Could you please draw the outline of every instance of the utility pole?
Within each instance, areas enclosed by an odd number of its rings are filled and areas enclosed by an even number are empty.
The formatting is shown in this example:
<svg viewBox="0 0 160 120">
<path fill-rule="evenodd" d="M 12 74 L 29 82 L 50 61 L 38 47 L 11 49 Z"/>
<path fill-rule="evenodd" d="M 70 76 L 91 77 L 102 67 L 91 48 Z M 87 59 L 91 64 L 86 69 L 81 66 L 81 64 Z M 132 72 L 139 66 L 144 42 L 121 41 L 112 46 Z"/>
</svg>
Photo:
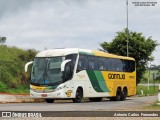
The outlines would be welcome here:
<svg viewBox="0 0 160 120">
<path fill-rule="evenodd" d="M 128 26 L 128 0 L 126 0 L 126 7 L 127 19 L 127 58 L 129 56 L 129 52 L 128 47 L 129 42 L 128 38 L 129 34 L 128 31 L 129 33 Z"/>
<path fill-rule="evenodd" d="M 148 71 L 148 93 L 149 91 L 149 87 L 150 75 L 150 71 L 151 65 L 151 61 L 149 62 Z"/>
</svg>

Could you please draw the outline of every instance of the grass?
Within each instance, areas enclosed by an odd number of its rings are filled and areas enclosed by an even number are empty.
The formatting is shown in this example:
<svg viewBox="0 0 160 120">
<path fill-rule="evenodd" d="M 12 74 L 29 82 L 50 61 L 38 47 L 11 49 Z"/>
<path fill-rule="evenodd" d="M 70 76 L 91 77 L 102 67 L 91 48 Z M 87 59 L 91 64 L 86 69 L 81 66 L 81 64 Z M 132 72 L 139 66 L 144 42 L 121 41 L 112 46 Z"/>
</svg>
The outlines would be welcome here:
<svg viewBox="0 0 160 120">
<path fill-rule="evenodd" d="M 8 88 L 4 86 L 2 87 L 0 89 L 1 94 L 2 93 L 15 94 L 29 94 L 29 89 L 30 91 L 29 86 L 27 87 L 22 86 L 24 85 L 20 85 L 16 88 Z M 0 85 L 2 86 L 2 84 Z"/>
<path fill-rule="evenodd" d="M 149 106 L 144 107 L 144 109 L 155 110 L 160 110 L 160 104 L 156 104 L 159 102 L 157 101 L 155 102 Z"/>
<path fill-rule="evenodd" d="M 136 93 L 138 96 L 144 96 L 157 94 L 158 92 L 158 86 L 155 86 L 155 89 L 154 86 L 150 86 L 149 88 L 149 92 L 148 90 L 148 86 L 137 86 Z M 141 88 L 143 91 L 143 95 L 141 93 Z"/>
<path fill-rule="evenodd" d="M 29 89 L 23 89 L 23 90 L 18 88 L 16 89 L 10 89 L 6 91 L 6 93 L 15 94 L 29 94 Z"/>
</svg>

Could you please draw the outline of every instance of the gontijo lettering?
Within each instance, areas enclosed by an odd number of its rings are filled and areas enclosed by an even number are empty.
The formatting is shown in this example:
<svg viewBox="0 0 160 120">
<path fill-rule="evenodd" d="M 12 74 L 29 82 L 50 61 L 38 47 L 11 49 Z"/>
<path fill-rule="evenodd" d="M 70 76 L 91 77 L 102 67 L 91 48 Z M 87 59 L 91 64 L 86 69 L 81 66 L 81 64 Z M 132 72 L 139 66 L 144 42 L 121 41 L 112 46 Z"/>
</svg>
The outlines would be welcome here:
<svg viewBox="0 0 160 120">
<path fill-rule="evenodd" d="M 109 73 L 108 76 L 109 79 L 125 79 L 125 74 L 113 74 Z"/>
</svg>

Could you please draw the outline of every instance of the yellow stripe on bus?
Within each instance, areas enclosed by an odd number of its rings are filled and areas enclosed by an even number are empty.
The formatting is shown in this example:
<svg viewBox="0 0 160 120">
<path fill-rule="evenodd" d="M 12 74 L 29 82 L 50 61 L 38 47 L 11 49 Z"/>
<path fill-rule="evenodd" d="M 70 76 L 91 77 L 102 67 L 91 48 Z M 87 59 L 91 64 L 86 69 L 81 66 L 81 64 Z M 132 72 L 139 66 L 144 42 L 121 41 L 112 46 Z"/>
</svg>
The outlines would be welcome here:
<svg viewBox="0 0 160 120">
<path fill-rule="evenodd" d="M 129 57 L 121 56 L 116 55 L 107 53 L 100 51 L 93 50 L 92 53 L 96 56 L 106 57 L 115 58 L 121 59 L 134 60 L 134 59 Z"/>
<path fill-rule="evenodd" d="M 35 90 L 45 90 L 46 88 L 47 87 L 42 87 L 31 85 L 31 88 Z"/>
</svg>

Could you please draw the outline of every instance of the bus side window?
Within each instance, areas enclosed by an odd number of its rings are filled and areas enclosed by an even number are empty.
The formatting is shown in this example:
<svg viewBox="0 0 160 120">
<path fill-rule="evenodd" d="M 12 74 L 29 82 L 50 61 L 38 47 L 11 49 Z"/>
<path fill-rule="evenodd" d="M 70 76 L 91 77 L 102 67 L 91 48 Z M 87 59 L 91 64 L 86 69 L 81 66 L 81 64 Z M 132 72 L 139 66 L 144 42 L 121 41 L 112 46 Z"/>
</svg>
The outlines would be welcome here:
<svg viewBox="0 0 160 120">
<path fill-rule="evenodd" d="M 129 72 L 131 72 L 135 71 L 135 62 L 130 60 L 129 63 Z"/>
<path fill-rule="evenodd" d="M 105 70 L 105 66 L 104 68 L 105 64 L 105 60 L 107 59 L 100 57 L 98 59 L 98 70 Z"/>
<path fill-rule="evenodd" d="M 95 67 L 94 62 L 94 61 L 89 61 L 89 69 L 94 70 L 94 65 Z"/>
<path fill-rule="evenodd" d="M 113 71 L 117 71 L 117 63 L 116 59 L 113 59 L 112 63 L 113 61 Z"/>
<path fill-rule="evenodd" d="M 115 59 L 115 71 L 122 72 L 123 70 L 123 66 L 122 68 L 123 65 L 121 60 L 119 59 Z"/>
<path fill-rule="evenodd" d="M 118 62 L 118 71 L 122 72 L 123 70 L 123 60 L 119 59 Z"/>
<path fill-rule="evenodd" d="M 81 59 L 79 59 L 77 69 L 80 70 L 82 69 L 82 63 Z"/>
<path fill-rule="evenodd" d="M 89 64 L 88 69 L 93 70 L 97 70 L 97 58 L 92 56 L 88 56 L 88 66 Z"/>
<path fill-rule="evenodd" d="M 129 60 L 124 60 L 123 63 L 124 63 L 123 66 L 123 71 L 127 72 L 131 72 L 135 71 L 135 61 Z"/>
<path fill-rule="evenodd" d="M 81 60 L 79 60 L 78 65 L 78 69 L 82 69 L 82 64 Z"/>
<path fill-rule="evenodd" d="M 104 70 L 104 67 L 100 61 L 99 64 L 99 70 Z"/>
<path fill-rule="evenodd" d="M 128 67 L 127 62 L 126 60 L 123 60 L 123 71 L 126 72 L 128 71 L 127 68 Z"/>
<path fill-rule="evenodd" d="M 109 64 L 110 68 L 109 69 L 110 71 L 114 71 L 114 69 L 113 58 L 110 58 Z"/>
<path fill-rule="evenodd" d="M 84 70 L 88 69 L 88 57 L 85 55 L 80 55 L 79 58 L 77 70 L 79 71 L 80 70 Z"/>
<path fill-rule="evenodd" d="M 107 58 L 107 70 L 111 70 L 110 58 Z"/>
</svg>

